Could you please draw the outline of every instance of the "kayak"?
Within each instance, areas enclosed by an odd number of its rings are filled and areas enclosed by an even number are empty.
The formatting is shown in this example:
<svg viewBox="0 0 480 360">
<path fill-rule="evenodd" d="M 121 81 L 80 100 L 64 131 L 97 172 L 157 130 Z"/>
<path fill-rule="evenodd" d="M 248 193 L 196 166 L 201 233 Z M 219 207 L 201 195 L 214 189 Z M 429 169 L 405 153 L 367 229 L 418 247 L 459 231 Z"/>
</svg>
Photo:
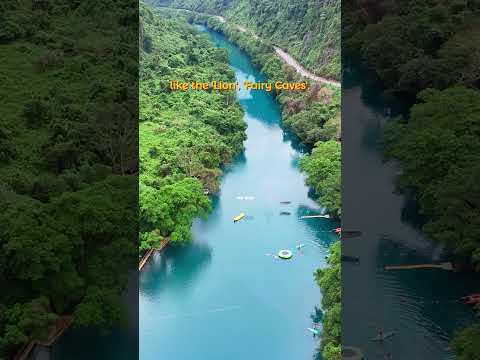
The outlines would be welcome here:
<svg viewBox="0 0 480 360">
<path fill-rule="evenodd" d="M 378 335 L 376 337 L 372 338 L 372 341 L 383 341 L 395 335 L 395 332 L 391 331 L 383 334 L 382 336 Z"/>
<path fill-rule="evenodd" d="M 234 217 L 233 216 L 233 221 L 236 222 L 240 221 L 241 220 L 245 217 L 245 213 L 241 212 L 243 213 L 241 213 L 238 215 Z"/>
<path fill-rule="evenodd" d="M 314 334 L 314 335 L 318 335 L 320 334 L 319 330 L 312 328 L 307 328 L 307 330 L 308 330 Z"/>
</svg>

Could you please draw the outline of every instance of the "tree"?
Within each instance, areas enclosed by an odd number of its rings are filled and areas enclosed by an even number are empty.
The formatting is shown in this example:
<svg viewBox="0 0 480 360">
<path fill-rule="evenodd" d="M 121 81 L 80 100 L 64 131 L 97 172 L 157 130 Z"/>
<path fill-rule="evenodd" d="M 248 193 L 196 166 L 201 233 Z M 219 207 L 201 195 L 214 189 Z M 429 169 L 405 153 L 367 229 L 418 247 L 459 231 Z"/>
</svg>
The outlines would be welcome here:
<svg viewBox="0 0 480 360">
<path fill-rule="evenodd" d="M 2 329 L 0 340 L 0 350 L 6 352 L 20 345 L 28 342 L 32 340 L 45 340 L 48 336 L 50 327 L 58 317 L 49 311 L 49 300 L 45 297 L 40 297 L 25 303 L 17 303 L 12 306 L 5 309 L 0 309 L 0 329 Z"/>
<path fill-rule="evenodd" d="M 310 155 L 304 157 L 301 161 L 301 169 L 307 173 L 307 184 L 313 187 L 320 197 L 320 202 L 333 214 L 337 216 L 341 215 L 341 185 L 340 181 L 341 165 L 341 147 L 339 142 L 332 140 L 324 142 L 318 142 Z"/>
<path fill-rule="evenodd" d="M 400 120 L 387 127 L 384 141 L 387 156 L 400 160 L 404 171 L 398 180 L 399 189 L 412 188 L 416 190 L 421 210 L 429 219 L 423 229 L 434 239 L 444 244 L 463 261 L 470 262 L 477 266 L 480 261 L 478 223 L 478 213 L 480 209 L 480 189 L 478 185 L 480 142 L 480 92 L 462 87 L 453 87 L 442 91 L 430 89 L 419 93 L 420 103 L 412 107 L 411 116 L 407 124 Z"/>
<path fill-rule="evenodd" d="M 457 333 L 452 343 L 454 349 L 458 360 L 480 360 L 480 324 L 476 324 Z"/>
<path fill-rule="evenodd" d="M 324 269 L 318 269 L 315 274 L 315 280 L 320 287 L 322 292 L 322 308 L 324 312 L 323 321 L 323 329 L 321 337 L 321 347 L 322 355 L 324 360 L 341 360 L 341 245 L 338 240 L 330 246 L 330 251 L 327 262 L 327 267 Z"/>
<path fill-rule="evenodd" d="M 202 184 L 197 180 L 192 178 L 184 178 L 183 180 L 163 187 L 158 190 L 151 187 L 146 186 L 141 189 L 140 196 L 140 220 L 144 231 L 150 232 L 158 228 L 162 236 L 169 236 L 173 242 L 185 243 L 191 239 L 191 225 L 194 218 L 206 215 L 210 209 L 210 203 L 208 198 L 204 196 Z M 143 239 L 148 240 L 148 237 Z"/>
</svg>

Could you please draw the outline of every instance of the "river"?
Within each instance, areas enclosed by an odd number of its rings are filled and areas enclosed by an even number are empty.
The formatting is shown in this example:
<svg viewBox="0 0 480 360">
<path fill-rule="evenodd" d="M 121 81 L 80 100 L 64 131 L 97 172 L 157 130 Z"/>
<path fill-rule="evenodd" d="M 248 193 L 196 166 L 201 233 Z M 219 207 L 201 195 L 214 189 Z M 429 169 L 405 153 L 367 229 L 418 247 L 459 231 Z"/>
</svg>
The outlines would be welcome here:
<svg viewBox="0 0 480 360">
<path fill-rule="evenodd" d="M 460 297 L 480 290 L 478 276 L 435 269 L 427 270 L 414 270 L 386 271 L 383 266 L 390 265 L 427 263 L 445 260 L 445 255 L 440 247 L 425 238 L 420 229 L 422 220 L 417 211 L 415 202 L 400 194 L 395 193 L 394 183 L 396 174 L 401 170 L 395 163 L 383 161 L 379 142 L 383 125 L 391 119 L 384 114 L 404 112 L 405 108 L 400 105 L 387 111 L 388 107 L 381 99 L 381 91 L 360 72 L 353 67 L 344 71 L 342 99 L 342 156 L 343 200 L 342 227 L 346 230 L 361 231 L 363 236 L 343 239 L 342 254 L 360 256 L 360 264 L 344 263 L 342 269 L 343 293 L 343 344 L 361 347 L 368 359 L 385 359 L 390 352 L 391 360 L 439 360 L 454 359 L 454 354 L 448 345 L 455 331 L 471 323 L 473 316 L 473 310 L 460 302 Z M 371 341 L 381 327 L 385 332 L 394 331 L 395 335 L 382 344 Z"/>
<path fill-rule="evenodd" d="M 331 231 L 339 224 L 329 219 L 299 219 L 300 215 L 318 213 L 322 210 L 309 195 L 311 190 L 304 184 L 305 179 L 298 166 L 298 160 L 304 150 L 282 129 L 280 107 L 272 95 L 264 91 L 249 91 L 241 89 L 236 94 L 245 112 L 245 120 L 248 125 L 245 151 L 224 169 L 220 193 L 213 198 L 213 211 L 205 221 L 196 221 L 193 226 L 194 242 L 184 247 L 170 247 L 153 258 L 140 274 L 140 360 L 166 359 L 185 360 L 199 359 L 218 360 L 273 359 L 277 360 L 314 359 L 319 342 L 306 328 L 312 326 L 312 316 L 322 297 L 313 277 L 314 270 L 325 265 L 328 246 L 336 237 Z M 230 65 L 239 84 L 247 79 L 254 82 L 266 80 L 252 65 L 248 56 L 224 37 L 203 27 L 196 27 L 208 35 L 215 45 L 228 51 Z M 295 253 L 291 260 L 279 260 L 268 254 L 275 254 L 281 249 L 290 249 Z M 232 217 L 245 211 L 247 218 L 234 224 Z M 301 243 L 306 244 L 302 252 L 295 250 L 295 246 Z M 291 201 L 289 205 L 281 205 L 280 201 Z M 283 210 L 292 215 L 280 215 Z"/>
</svg>

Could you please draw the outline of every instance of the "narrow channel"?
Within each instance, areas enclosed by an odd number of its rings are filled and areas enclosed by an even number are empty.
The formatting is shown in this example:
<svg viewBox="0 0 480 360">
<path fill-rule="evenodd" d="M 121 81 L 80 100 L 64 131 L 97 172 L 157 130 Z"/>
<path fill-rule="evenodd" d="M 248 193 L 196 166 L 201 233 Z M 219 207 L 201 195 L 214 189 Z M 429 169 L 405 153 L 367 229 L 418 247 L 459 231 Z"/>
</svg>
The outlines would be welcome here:
<svg viewBox="0 0 480 360">
<path fill-rule="evenodd" d="M 329 219 L 299 219 L 303 215 L 318 213 L 323 209 L 310 197 L 311 189 L 304 184 L 305 179 L 298 166 L 298 161 L 304 149 L 281 126 L 281 113 L 279 105 L 270 93 L 263 91 L 248 91 L 241 89 L 236 94 L 245 112 L 245 120 L 248 125 L 245 151 L 224 169 L 220 192 L 213 200 L 214 208 L 207 220 L 194 222 L 194 242 L 184 247 L 171 247 L 154 257 L 145 267 L 140 277 L 140 360 L 161 359 L 189 360 L 196 359 L 223 360 L 268 359 L 283 360 L 319 358 L 317 354 L 318 340 L 308 331 L 320 302 L 321 293 L 313 278 L 314 270 L 324 266 L 329 244 L 336 239 L 331 230 L 339 223 Z M 222 36 L 203 27 L 196 27 L 208 35 L 215 45 L 228 51 L 230 64 L 239 83 L 245 80 L 262 81 L 266 79 L 252 65 L 248 56 Z M 273 257 L 281 249 L 293 250 L 293 259 L 281 260 Z M 245 220 L 234 223 L 232 217 L 242 212 L 246 214 Z M 295 249 L 297 244 L 305 244 L 301 252 Z M 282 205 L 283 200 L 291 203 Z"/>
</svg>

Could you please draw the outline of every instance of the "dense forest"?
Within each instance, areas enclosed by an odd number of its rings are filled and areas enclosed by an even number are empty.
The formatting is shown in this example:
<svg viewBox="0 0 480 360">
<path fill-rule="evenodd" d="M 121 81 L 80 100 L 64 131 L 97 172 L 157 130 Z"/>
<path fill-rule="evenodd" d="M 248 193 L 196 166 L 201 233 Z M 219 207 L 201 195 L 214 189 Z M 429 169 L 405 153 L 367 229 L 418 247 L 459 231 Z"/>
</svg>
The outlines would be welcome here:
<svg viewBox="0 0 480 360">
<path fill-rule="evenodd" d="M 80 2 L 63 0 L 47 1 L 16 0 L 0 2 L 0 67 L 2 107 L 0 137 L 0 290 L 0 358 L 11 358 L 21 346 L 32 340 L 45 340 L 58 316 L 73 315 L 74 324 L 108 328 L 122 321 L 120 295 L 125 288 L 129 270 L 135 269 L 137 254 L 137 119 L 137 98 L 138 11 L 131 1 L 113 0 L 101 2 L 90 0 Z"/>
<path fill-rule="evenodd" d="M 185 82 L 199 81 L 210 82 L 214 80 L 228 82 L 234 81 L 234 73 L 229 67 L 226 51 L 214 47 L 205 36 L 200 34 L 185 21 L 181 22 L 165 13 L 159 16 L 146 6 L 141 6 L 140 58 L 140 201 L 141 251 L 157 246 L 162 239 L 168 236 L 175 243 L 185 243 L 191 239 L 191 226 L 194 218 L 207 215 L 211 206 L 207 194 L 218 191 L 218 178 L 222 174 L 221 165 L 230 162 L 234 156 L 242 150 L 246 126 L 241 108 L 236 100 L 234 91 L 174 91 L 169 89 L 169 84 L 172 79 Z"/>
<path fill-rule="evenodd" d="M 298 60 L 306 67 L 316 74 L 337 79 L 340 79 L 340 11 L 341 3 L 337 0 L 282 0 L 273 2 L 268 0 L 150 0 L 153 4 L 192 10 L 198 12 L 224 16 L 225 18 L 254 31 L 261 37 L 284 49 Z"/>
<path fill-rule="evenodd" d="M 423 229 L 432 239 L 442 244 L 452 255 L 457 265 L 480 271 L 479 215 L 480 211 L 479 163 L 480 145 L 480 41 L 480 1 L 455 0 L 422 2 L 414 1 L 398 1 L 362 2 L 351 0 L 346 3 L 344 16 L 346 25 L 343 30 L 346 56 L 358 59 L 384 86 L 384 92 L 388 99 L 401 99 L 410 104 L 409 115 L 397 119 L 388 126 L 383 140 L 386 156 L 400 161 L 403 171 L 396 181 L 400 190 L 410 189 L 415 193 L 421 212 L 427 219 Z M 478 346 L 480 334 L 476 325 L 459 333 L 453 344 L 459 359 L 479 359 Z"/>
<path fill-rule="evenodd" d="M 359 58 L 384 84 L 386 94 L 406 98 L 414 102 L 418 92 L 427 88 L 443 89 L 456 85 L 463 85 L 469 87 L 478 87 L 480 61 L 479 22 L 480 1 L 456 0 L 419 2 L 414 0 L 402 1 L 367 1 L 361 4 L 355 0 L 345 2 L 343 37 L 345 51 L 344 56 L 352 59 Z"/>
<path fill-rule="evenodd" d="M 308 175 L 306 183 L 314 188 L 317 194 L 321 194 L 321 204 L 327 208 L 329 212 L 340 218 L 341 213 L 341 185 L 340 181 L 341 175 L 341 146 L 339 142 L 335 140 L 331 140 L 323 142 L 318 142 L 310 155 L 306 156 L 301 159 L 301 167 Z"/>
</svg>

